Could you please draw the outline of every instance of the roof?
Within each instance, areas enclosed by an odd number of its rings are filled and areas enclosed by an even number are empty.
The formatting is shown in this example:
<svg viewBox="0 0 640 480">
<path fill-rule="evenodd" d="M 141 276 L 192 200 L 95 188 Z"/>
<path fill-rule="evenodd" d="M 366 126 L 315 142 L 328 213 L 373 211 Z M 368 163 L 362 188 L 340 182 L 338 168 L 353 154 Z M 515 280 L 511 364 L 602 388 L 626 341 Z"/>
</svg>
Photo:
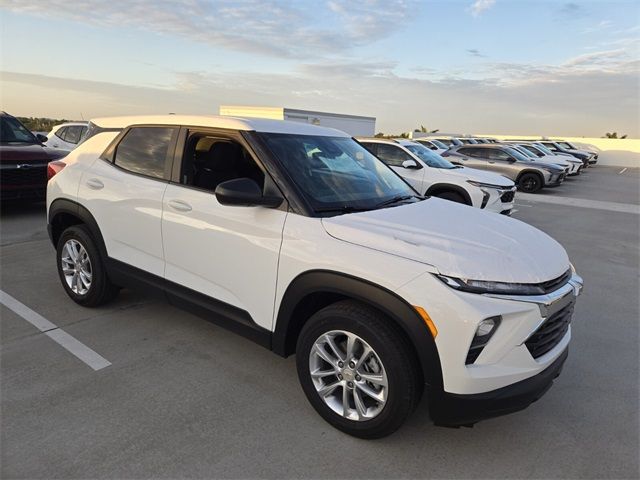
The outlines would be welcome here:
<svg viewBox="0 0 640 480">
<path fill-rule="evenodd" d="M 416 141 L 410 139 L 400 138 L 371 137 L 356 137 L 357 141 L 372 143 L 374 142 L 379 143 L 387 143 L 405 145 L 409 145 L 416 144 Z"/>
<path fill-rule="evenodd" d="M 259 118 L 244 118 L 224 116 L 214 116 L 180 115 L 169 114 L 165 115 L 150 115 L 94 118 L 91 122 L 103 128 L 123 128 L 135 125 L 168 125 L 202 127 L 271 133 L 305 134 L 318 136 L 351 137 L 340 130 L 303 123 Z"/>
</svg>

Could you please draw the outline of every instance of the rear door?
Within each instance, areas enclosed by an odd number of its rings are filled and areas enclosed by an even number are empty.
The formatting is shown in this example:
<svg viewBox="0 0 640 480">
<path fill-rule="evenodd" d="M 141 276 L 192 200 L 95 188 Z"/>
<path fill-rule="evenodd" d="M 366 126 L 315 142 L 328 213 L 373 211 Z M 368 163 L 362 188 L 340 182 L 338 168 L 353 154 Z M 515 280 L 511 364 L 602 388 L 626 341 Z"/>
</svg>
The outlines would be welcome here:
<svg viewBox="0 0 640 480">
<path fill-rule="evenodd" d="M 277 209 L 260 207 L 226 206 L 218 203 L 214 191 L 219 183 L 238 178 L 252 178 L 266 193 L 277 188 L 266 171 L 238 132 L 206 129 L 183 129 L 172 181 L 165 193 L 162 220 L 162 232 L 166 262 L 165 279 L 216 300 L 214 304 L 222 312 L 242 322 L 248 318 L 261 327 L 271 330 L 272 325 L 278 261 L 287 209 L 285 202 Z"/>
<path fill-rule="evenodd" d="M 103 236 L 109 257 L 160 277 L 164 276 L 164 259 L 161 232 L 162 202 L 170 175 L 175 145 L 179 128 L 170 126 L 141 126 L 128 129 L 82 177 L 78 194 L 79 202 L 87 207 L 97 222 Z"/>
<path fill-rule="evenodd" d="M 450 157 L 454 162 L 462 165 L 468 167 L 485 170 L 488 170 L 488 149 L 468 146 L 460 148 L 455 152 L 461 156 Z"/>
</svg>

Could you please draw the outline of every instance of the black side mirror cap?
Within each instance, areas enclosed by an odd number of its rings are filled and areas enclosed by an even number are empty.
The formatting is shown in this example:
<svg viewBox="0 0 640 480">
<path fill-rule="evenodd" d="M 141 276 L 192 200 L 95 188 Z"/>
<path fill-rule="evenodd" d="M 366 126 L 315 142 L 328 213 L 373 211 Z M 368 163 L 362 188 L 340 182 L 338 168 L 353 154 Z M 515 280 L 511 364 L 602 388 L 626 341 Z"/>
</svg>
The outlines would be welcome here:
<svg viewBox="0 0 640 480">
<path fill-rule="evenodd" d="M 255 181 L 249 178 L 238 178 L 220 183 L 215 190 L 215 194 L 216 198 L 220 204 L 230 206 L 263 206 L 269 208 L 276 208 L 281 205 L 283 201 L 282 197 L 273 195 L 267 196 L 263 195 L 262 189 Z"/>
<path fill-rule="evenodd" d="M 37 140 L 41 143 L 44 143 L 48 141 L 48 137 L 42 134 L 38 133 L 35 135 Z"/>
</svg>

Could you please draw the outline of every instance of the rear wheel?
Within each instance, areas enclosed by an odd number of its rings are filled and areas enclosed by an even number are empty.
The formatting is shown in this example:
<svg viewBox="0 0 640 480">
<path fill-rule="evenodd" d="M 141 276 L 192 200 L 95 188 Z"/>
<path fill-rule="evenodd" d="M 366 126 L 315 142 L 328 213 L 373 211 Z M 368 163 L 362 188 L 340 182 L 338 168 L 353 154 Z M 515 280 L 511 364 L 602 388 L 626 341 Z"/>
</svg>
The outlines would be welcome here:
<svg viewBox="0 0 640 480">
<path fill-rule="evenodd" d="M 376 310 L 356 301 L 342 301 L 324 308 L 311 317 L 304 326 L 297 343 L 297 369 L 302 388 L 313 407 L 331 425 L 351 435 L 363 438 L 379 438 L 390 434 L 400 427 L 418 403 L 422 392 L 422 382 L 415 358 L 407 341 L 390 323 L 389 319 Z"/>
<path fill-rule="evenodd" d="M 467 203 L 462 195 L 456 192 L 450 191 L 444 191 L 446 192 L 437 193 L 432 196 L 434 196 L 440 198 L 458 203 L 464 204 L 468 204 Z"/>
<path fill-rule="evenodd" d="M 95 243 L 88 229 L 82 225 L 76 225 L 66 229 L 60 237 L 57 247 L 57 262 L 59 277 L 66 292 L 76 303 L 88 307 L 95 307 L 111 301 L 119 291 L 118 287 L 111 283 L 106 273 L 103 260 Z"/>
<path fill-rule="evenodd" d="M 518 184 L 518 188 L 522 191 L 528 193 L 535 193 L 542 189 L 543 183 L 541 177 L 537 174 L 533 173 L 526 173 L 519 178 Z"/>
</svg>

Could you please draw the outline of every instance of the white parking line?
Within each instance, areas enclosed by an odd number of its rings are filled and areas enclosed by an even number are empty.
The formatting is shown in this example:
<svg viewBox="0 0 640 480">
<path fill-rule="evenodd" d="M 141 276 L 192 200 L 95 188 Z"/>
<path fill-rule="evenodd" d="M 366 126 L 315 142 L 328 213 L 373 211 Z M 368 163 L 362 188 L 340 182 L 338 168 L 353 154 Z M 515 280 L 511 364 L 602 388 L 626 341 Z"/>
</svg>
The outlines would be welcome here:
<svg viewBox="0 0 640 480">
<path fill-rule="evenodd" d="M 5 292 L 0 289 L 0 302 L 19 316 L 33 325 L 50 338 L 68 351 L 96 371 L 111 365 L 109 361 L 45 318 L 17 300 Z"/>
<path fill-rule="evenodd" d="M 519 193 L 519 199 L 534 202 L 546 203 L 567 206 L 579 207 L 592 209 L 635 214 L 640 216 L 640 205 L 613 202 L 601 201 L 568 197 L 556 196 L 548 196 L 537 194 L 533 194 Z"/>
<path fill-rule="evenodd" d="M 622 169 L 619 173 L 619 174 L 623 174 L 627 169 L 626 167 Z"/>
</svg>

